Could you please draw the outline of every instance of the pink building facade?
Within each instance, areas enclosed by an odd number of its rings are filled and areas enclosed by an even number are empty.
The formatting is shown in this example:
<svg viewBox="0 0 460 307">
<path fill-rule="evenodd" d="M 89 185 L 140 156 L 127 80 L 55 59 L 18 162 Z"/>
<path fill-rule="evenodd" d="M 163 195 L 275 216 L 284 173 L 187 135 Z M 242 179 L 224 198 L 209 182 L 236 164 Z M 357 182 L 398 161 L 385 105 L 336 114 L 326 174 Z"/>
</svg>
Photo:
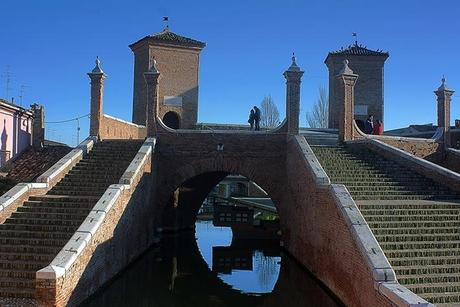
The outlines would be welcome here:
<svg viewBox="0 0 460 307">
<path fill-rule="evenodd" d="M 3 166 L 9 159 L 13 158 L 32 145 L 32 136 L 33 114 L 32 110 L 28 110 L 1 99 L 0 100 L 0 166 Z"/>
</svg>

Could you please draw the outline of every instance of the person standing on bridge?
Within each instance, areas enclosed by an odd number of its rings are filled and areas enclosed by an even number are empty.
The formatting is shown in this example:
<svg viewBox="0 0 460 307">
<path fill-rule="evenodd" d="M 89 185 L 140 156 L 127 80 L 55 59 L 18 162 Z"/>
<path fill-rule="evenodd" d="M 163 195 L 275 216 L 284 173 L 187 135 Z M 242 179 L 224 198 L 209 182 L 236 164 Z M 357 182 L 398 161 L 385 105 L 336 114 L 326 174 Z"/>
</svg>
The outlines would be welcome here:
<svg viewBox="0 0 460 307">
<path fill-rule="evenodd" d="M 375 135 L 383 135 L 383 122 L 379 120 L 376 120 L 376 123 L 374 124 L 373 133 Z"/>
<path fill-rule="evenodd" d="M 374 121 L 373 115 L 369 115 L 365 123 L 365 131 L 363 131 L 367 134 L 373 134 L 374 124 L 373 119 Z"/>
<path fill-rule="evenodd" d="M 259 131 L 260 129 L 260 125 L 261 113 L 260 109 L 256 106 L 254 106 L 254 115 L 255 127 L 255 131 Z"/>
<path fill-rule="evenodd" d="M 254 128 L 255 116 L 255 112 L 253 108 L 252 110 L 251 108 L 249 117 L 248 122 L 250 125 L 250 130 L 253 130 Z"/>
</svg>

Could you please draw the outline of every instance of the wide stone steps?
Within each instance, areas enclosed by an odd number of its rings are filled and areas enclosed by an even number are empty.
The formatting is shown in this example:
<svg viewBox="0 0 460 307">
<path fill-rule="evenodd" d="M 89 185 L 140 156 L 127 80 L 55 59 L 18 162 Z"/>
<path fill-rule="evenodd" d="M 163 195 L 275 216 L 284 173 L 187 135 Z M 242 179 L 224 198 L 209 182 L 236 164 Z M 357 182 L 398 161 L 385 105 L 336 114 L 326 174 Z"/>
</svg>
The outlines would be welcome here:
<svg viewBox="0 0 460 307">
<path fill-rule="evenodd" d="M 451 256 L 460 256 L 460 249 L 455 248 L 445 249 L 428 248 L 421 250 L 408 249 L 392 250 L 385 250 L 385 255 L 390 259 L 394 259 L 413 258 L 428 257 L 437 258 L 441 258 Z"/>
<path fill-rule="evenodd" d="M 70 236 L 68 232 L 39 232 L 29 231 L 7 230 L 1 230 L 0 228 L 0 237 L 19 238 L 41 239 L 62 239 L 66 240 L 70 239 L 71 235 Z"/>
<path fill-rule="evenodd" d="M 379 221 L 393 221 L 391 222 L 404 221 L 444 221 L 448 219 L 451 221 L 460 221 L 460 215 L 444 214 L 438 214 L 433 216 L 425 215 L 394 215 L 390 216 L 386 215 L 365 215 L 366 221 L 370 222 Z"/>
<path fill-rule="evenodd" d="M 386 235 L 400 235 L 421 234 L 455 234 L 460 235 L 460 227 L 421 227 L 419 228 L 405 227 L 403 228 L 377 228 L 371 229 L 375 236 Z"/>
<path fill-rule="evenodd" d="M 394 210 L 423 210 L 440 209 L 438 210 L 445 209 L 460 209 L 460 203 L 448 202 L 450 203 L 434 202 L 420 202 L 416 203 L 412 202 L 393 202 L 389 203 L 385 202 L 377 202 L 371 203 L 367 202 L 363 203 L 357 203 L 362 213 L 365 210 L 385 210 L 389 211 Z"/>
<path fill-rule="evenodd" d="M 91 209 L 87 208 L 58 208 L 47 206 L 24 206 L 20 208 L 16 211 L 22 213 L 20 212 L 38 213 L 42 214 L 45 213 L 62 214 L 87 215 Z"/>
<path fill-rule="evenodd" d="M 379 235 L 375 234 L 376 239 L 381 243 L 388 242 L 400 242 L 427 241 L 431 242 L 435 241 L 439 242 L 444 241 L 452 241 L 457 239 L 460 237 L 458 233 L 444 233 L 442 234 L 410 234 L 396 235 L 394 234 L 390 236 L 388 235 Z"/>
<path fill-rule="evenodd" d="M 379 242 L 383 250 L 386 251 L 408 249 L 434 249 L 432 248 L 441 249 L 460 248 L 460 240 L 456 240 L 452 241 L 433 242 L 421 241 L 417 241 L 395 242 Z"/>
<path fill-rule="evenodd" d="M 10 253 L 6 252 L 2 252 L 4 253 L 0 253 L 0 260 L 9 261 L 14 261 L 18 260 L 23 261 L 32 261 L 30 262 L 36 261 L 45 262 L 49 262 L 54 258 L 55 254 L 53 253 L 46 254 L 44 253 L 18 253 L 12 252 Z"/>
<path fill-rule="evenodd" d="M 401 165 L 365 148 L 357 146 L 347 147 L 332 147 L 312 146 L 313 150 L 332 182 L 344 184 L 352 196 L 357 201 L 361 212 L 394 269 L 399 282 L 432 303 L 460 306 L 460 210 L 459 195 L 446 187 L 412 171 Z"/>
<path fill-rule="evenodd" d="M 410 257 L 398 258 L 390 258 L 388 259 L 393 266 L 404 266 L 427 265 L 460 265 L 460 258 L 458 254 L 454 256 L 434 257 L 429 256 L 427 257 L 416 257 L 408 258 Z M 414 276 L 408 275 L 412 278 Z M 398 279 L 402 278 L 400 276 Z M 460 278 L 460 275 L 457 276 Z"/>
<path fill-rule="evenodd" d="M 392 209 L 377 209 L 373 208 L 369 209 L 364 209 L 360 208 L 361 213 L 366 216 L 379 215 L 399 215 L 403 216 L 412 215 L 425 215 L 429 216 L 438 215 L 460 215 L 460 208 L 439 208 L 426 208 L 420 209 L 422 208 L 416 209 L 409 208 L 403 209 L 404 208 Z"/>
<path fill-rule="evenodd" d="M 35 275 L 36 271 L 48 265 L 76 231 L 100 197 L 110 184 L 118 183 L 121 176 L 132 160 L 143 141 L 122 140 L 96 142 L 92 151 L 70 170 L 68 174 L 45 195 L 31 197 L 10 216 L 0 227 L 0 297 L 34 298 L 35 289 Z"/>
</svg>

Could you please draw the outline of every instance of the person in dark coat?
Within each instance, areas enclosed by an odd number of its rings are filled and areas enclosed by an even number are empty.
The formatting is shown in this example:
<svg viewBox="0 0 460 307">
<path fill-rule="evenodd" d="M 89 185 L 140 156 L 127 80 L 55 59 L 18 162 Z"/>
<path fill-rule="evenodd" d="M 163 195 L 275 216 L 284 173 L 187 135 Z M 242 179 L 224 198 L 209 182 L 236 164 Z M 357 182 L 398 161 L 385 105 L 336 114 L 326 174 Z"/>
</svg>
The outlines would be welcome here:
<svg viewBox="0 0 460 307">
<path fill-rule="evenodd" d="M 367 134 L 373 134 L 374 125 L 373 120 L 373 115 L 369 115 L 365 123 L 365 131 L 363 131 Z"/>
<path fill-rule="evenodd" d="M 253 130 L 254 128 L 255 116 L 255 112 L 253 108 L 252 110 L 251 108 L 249 117 L 248 122 L 250 125 L 250 130 Z"/>
<path fill-rule="evenodd" d="M 258 131 L 260 130 L 260 124 L 261 114 L 260 109 L 256 106 L 254 106 L 254 116 L 255 126 L 255 130 Z"/>
</svg>

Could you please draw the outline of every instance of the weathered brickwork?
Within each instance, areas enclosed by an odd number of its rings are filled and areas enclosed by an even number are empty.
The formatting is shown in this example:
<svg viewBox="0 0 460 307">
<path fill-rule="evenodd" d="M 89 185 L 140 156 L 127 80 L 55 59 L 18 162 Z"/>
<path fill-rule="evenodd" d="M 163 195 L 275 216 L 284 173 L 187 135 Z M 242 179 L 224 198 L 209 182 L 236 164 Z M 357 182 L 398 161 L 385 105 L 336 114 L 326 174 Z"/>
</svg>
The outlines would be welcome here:
<svg viewBox="0 0 460 307">
<path fill-rule="evenodd" d="M 285 248 L 340 298 L 343 303 L 348 306 L 393 306 L 390 302 L 374 288 L 374 282 L 372 275 L 352 237 L 349 229 L 340 214 L 332 194 L 330 185 L 320 189 L 314 179 L 312 172 L 304 161 L 305 158 L 294 138 L 288 144 L 286 164 L 288 176 L 287 176 L 289 191 L 286 195 L 290 195 L 290 205 L 296 209 L 283 211 L 286 216 L 281 216 L 281 226 Z"/>
<path fill-rule="evenodd" d="M 185 129 L 194 128 L 197 122 L 198 104 L 198 87 L 199 57 L 202 47 L 189 46 L 160 42 L 152 40 L 147 37 L 136 43 L 130 46 L 134 54 L 135 59 L 134 68 L 133 118 L 134 123 L 142 125 L 146 125 L 146 114 L 147 92 L 146 85 L 143 74 L 149 70 L 152 59 L 156 60 L 158 68 L 162 75 L 159 90 L 159 117 L 163 118 L 166 113 L 171 111 L 176 113 L 180 119 L 180 127 Z M 165 104 L 164 96 L 182 97 L 182 106 L 177 106 Z"/>
<path fill-rule="evenodd" d="M 100 131 L 99 135 L 100 139 L 142 139 L 146 137 L 146 130 L 145 126 L 142 126 L 123 121 L 110 116 L 104 114 L 101 121 L 100 127 Z"/>
<path fill-rule="evenodd" d="M 430 140 L 419 140 L 403 139 L 379 138 L 379 140 L 385 143 L 405 151 L 419 157 L 433 162 L 437 162 L 441 161 L 444 153 L 443 144 L 441 143 Z"/>
<path fill-rule="evenodd" d="M 440 164 L 439 162 L 440 165 L 449 169 L 455 172 L 460 173 L 460 150 L 455 150 L 449 149 L 447 150 L 446 151 L 445 158 Z"/>
<path fill-rule="evenodd" d="M 37 278 L 36 297 L 40 306 L 76 306 L 96 291 L 105 283 L 118 273 L 143 252 L 154 242 L 155 237 L 153 221 L 153 207 L 151 203 L 150 193 L 152 186 L 151 163 L 150 158 L 142 165 L 141 172 L 134 174 L 130 185 L 119 185 L 122 190 L 121 195 L 106 214 L 103 221 L 94 234 L 89 236 L 84 248 L 78 255 L 64 274 L 56 279 L 50 278 Z M 80 240 L 86 240 L 83 235 Z"/>
<path fill-rule="evenodd" d="M 384 63 L 389 55 L 351 55 L 329 54 L 325 61 L 329 71 L 329 128 L 339 128 L 339 122 L 340 100 L 337 91 L 337 81 L 336 77 L 340 72 L 343 66 L 343 62 L 345 59 L 349 60 L 349 66 L 359 77 L 356 83 L 354 101 L 355 99 L 355 106 L 367 106 L 367 114 L 363 115 L 355 115 L 355 119 L 366 120 L 368 114 L 373 114 L 375 119 L 379 119 L 384 121 L 384 98 L 383 94 L 384 82 Z"/>
</svg>

